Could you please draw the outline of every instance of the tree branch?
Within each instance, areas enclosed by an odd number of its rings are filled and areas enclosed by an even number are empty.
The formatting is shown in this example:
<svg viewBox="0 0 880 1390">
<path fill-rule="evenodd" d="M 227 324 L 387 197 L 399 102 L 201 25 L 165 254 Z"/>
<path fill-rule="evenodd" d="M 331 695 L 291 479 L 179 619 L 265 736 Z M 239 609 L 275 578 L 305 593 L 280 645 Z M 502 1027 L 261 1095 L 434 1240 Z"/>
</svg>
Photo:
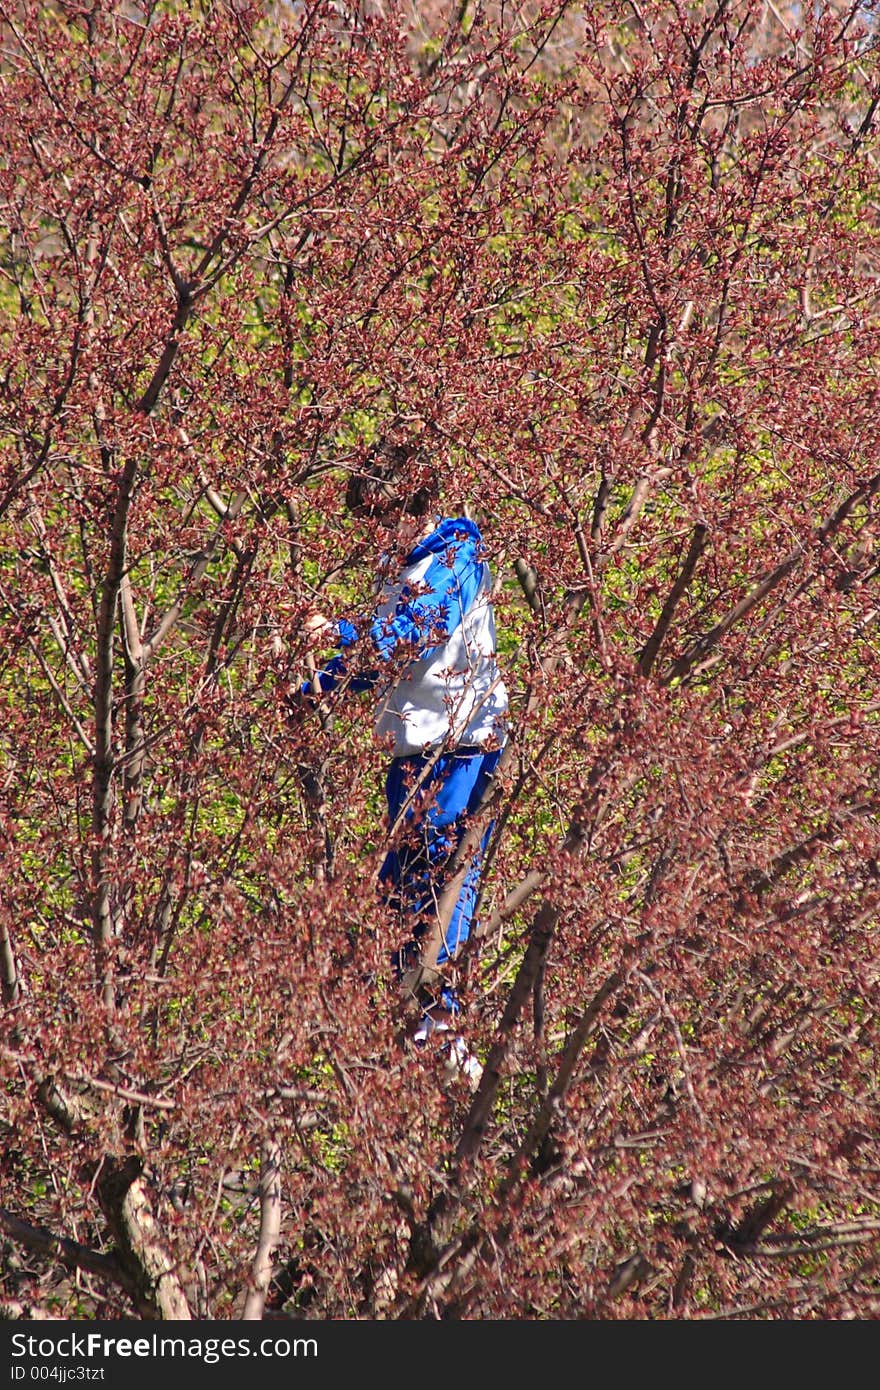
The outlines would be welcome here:
<svg viewBox="0 0 880 1390">
<path fill-rule="evenodd" d="M 752 588 L 716 626 L 696 640 L 670 667 L 661 682 L 666 685 L 685 678 L 721 641 L 728 632 L 790 574 L 802 562 L 808 551 L 808 542 L 801 542 L 788 553 L 780 563 Z M 865 485 L 848 495 L 813 533 L 813 540 L 821 544 L 834 535 L 857 504 L 869 498 L 880 489 L 880 473 L 876 473 Z"/>
<path fill-rule="evenodd" d="M 268 1287 L 271 1280 L 273 1255 L 279 1239 L 281 1219 L 280 1146 L 272 1139 L 264 1144 L 263 1149 L 259 1189 L 260 1197 L 261 1221 L 258 1245 L 252 1268 L 252 1282 L 247 1294 L 242 1315 L 244 1320 L 262 1320 Z"/>
<path fill-rule="evenodd" d="M 688 586 L 705 547 L 707 532 L 707 526 L 702 522 L 697 522 L 692 534 L 689 550 L 681 570 L 671 590 L 655 627 L 640 655 L 638 665 L 640 673 L 646 680 L 650 675 L 655 661 L 672 620 L 678 604 Z"/>
<path fill-rule="evenodd" d="M 135 1295 L 136 1291 L 135 1284 L 116 1256 L 103 1254 L 68 1238 L 56 1235 L 45 1227 L 32 1225 L 23 1221 L 5 1208 L 0 1208 L 0 1228 L 14 1241 L 41 1254 L 56 1258 L 69 1269 L 80 1269 L 103 1278 Z"/>
<path fill-rule="evenodd" d="M 166 1250 L 159 1234 L 147 1185 L 142 1176 L 142 1161 L 133 1155 L 122 1159 L 105 1159 L 97 1176 L 96 1188 L 100 1202 L 117 1242 L 118 1257 L 128 1276 L 129 1286 L 133 1285 L 143 1316 L 171 1320 L 190 1320 L 191 1315 L 187 1298 L 180 1280 L 177 1266 Z"/>
</svg>

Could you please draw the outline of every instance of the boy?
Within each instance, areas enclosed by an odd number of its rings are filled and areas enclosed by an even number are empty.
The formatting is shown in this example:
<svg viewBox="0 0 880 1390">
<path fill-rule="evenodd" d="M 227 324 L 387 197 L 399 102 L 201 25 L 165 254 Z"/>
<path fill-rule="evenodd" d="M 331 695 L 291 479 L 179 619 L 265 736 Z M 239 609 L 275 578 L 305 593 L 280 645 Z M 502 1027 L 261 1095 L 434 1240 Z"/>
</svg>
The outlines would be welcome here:
<svg viewBox="0 0 880 1390">
<path fill-rule="evenodd" d="M 436 474 L 416 447 L 383 443 L 372 450 L 366 471 L 351 476 L 345 498 L 350 512 L 378 520 L 387 532 L 389 547 L 376 588 L 376 606 L 365 622 L 331 624 L 319 614 L 311 614 L 305 626 L 314 640 L 335 630 L 341 650 L 303 690 L 332 692 L 344 678 L 348 689 L 376 692 L 375 732 L 392 755 L 385 782 L 392 845 L 379 874 L 388 904 L 398 912 L 404 941 L 394 959 L 395 971 L 406 988 L 408 977 L 419 981 L 413 992 L 421 1013 L 412 1037 L 419 1045 L 435 1032 L 451 1034 L 447 1048 L 447 1071 L 461 1070 L 474 1085 L 481 1069 L 452 1028 L 460 1009 L 451 969 L 456 953 L 469 936 L 489 826 L 468 871 L 447 924 L 438 920 L 438 908 L 448 864 L 497 764 L 506 737 L 507 693 L 498 669 L 490 574 L 478 527 L 466 516 L 441 517 L 434 510 L 439 493 Z M 422 941 L 440 929 L 436 966 L 420 970 Z M 349 668 L 355 646 L 366 647 L 370 669 Z"/>
</svg>

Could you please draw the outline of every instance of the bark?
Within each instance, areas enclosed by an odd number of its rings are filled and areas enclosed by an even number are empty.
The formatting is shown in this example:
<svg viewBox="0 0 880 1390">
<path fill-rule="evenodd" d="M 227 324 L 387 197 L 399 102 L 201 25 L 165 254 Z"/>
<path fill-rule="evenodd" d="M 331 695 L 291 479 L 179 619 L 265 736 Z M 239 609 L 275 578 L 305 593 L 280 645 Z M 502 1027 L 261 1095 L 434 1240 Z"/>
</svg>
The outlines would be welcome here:
<svg viewBox="0 0 880 1390">
<path fill-rule="evenodd" d="M 137 462 L 128 460 L 120 477 L 112 528 L 109 562 L 103 585 L 97 632 L 94 695 L 95 727 L 95 751 L 93 768 L 92 827 L 95 842 L 92 854 L 93 886 L 92 922 L 94 939 L 98 954 L 102 993 L 106 1007 L 113 1008 L 112 975 L 107 953 L 116 933 L 110 890 L 108 852 L 113 801 L 113 688 L 114 634 L 117 608 L 126 562 L 128 518 L 137 474 Z"/>
<path fill-rule="evenodd" d="M 131 1156 L 123 1160 L 108 1159 L 102 1166 L 97 1182 L 98 1196 L 117 1244 L 117 1256 L 136 1295 L 141 1316 L 148 1319 L 163 1320 L 190 1320 L 191 1314 L 178 1267 L 169 1253 L 160 1235 L 141 1161 Z"/>
<path fill-rule="evenodd" d="M 0 1207 L 0 1229 L 15 1242 L 42 1255 L 49 1256 L 71 1269 L 79 1269 L 97 1276 L 125 1289 L 134 1296 L 136 1292 L 135 1284 L 116 1256 L 101 1253 L 68 1238 L 56 1235 L 46 1227 L 33 1225 L 20 1219 L 7 1209 Z"/>
<path fill-rule="evenodd" d="M 244 1320 L 260 1320 L 263 1316 L 267 1292 L 273 1271 L 273 1255 L 279 1239 L 281 1222 L 280 1146 L 272 1140 L 264 1144 L 259 1192 L 260 1196 L 261 1221 L 258 1244 L 252 1271 L 252 1284 L 248 1291 L 242 1315 Z"/>
<path fill-rule="evenodd" d="M 15 1003 L 19 996 L 21 987 L 17 964 L 12 940 L 5 922 L 2 927 L 2 936 L 0 936 L 0 981 L 2 981 L 2 1000 L 4 1004 L 9 1005 Z"/>
<path fill-rule="evenodd" d="M 705 547 L 707 532 L 706 525 L 700 522 L 695 525 L 687 557 L 681 570 L 665 603 L 659 619 L 639 658 L 639 670 L 643 677 L 648 678 L 679 603 L 688 586 Z"/>
</svg>

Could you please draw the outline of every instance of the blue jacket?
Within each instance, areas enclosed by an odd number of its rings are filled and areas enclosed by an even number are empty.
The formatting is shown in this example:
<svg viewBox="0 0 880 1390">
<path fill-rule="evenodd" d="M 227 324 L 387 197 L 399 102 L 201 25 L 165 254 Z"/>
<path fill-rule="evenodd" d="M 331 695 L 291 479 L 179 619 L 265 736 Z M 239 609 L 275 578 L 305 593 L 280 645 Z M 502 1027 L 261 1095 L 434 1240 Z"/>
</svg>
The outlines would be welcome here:
<svg viewBox="0 0 880 1390">
<path fill-rule="evenodd" d="M 337 624 L 341 652 L 316 675 L 322 693 L 333 691 L 344 678 L 351 690 L 377 689 L 376 732 L 382 742 L 390 741 L 395 756 L 412 755 L 443 744 L 475 746 L 503 743 L 508 699 L 496 662 L 496 638 L 489 566 L 484 560 L 481 533 L 473 521 L 462 517 L 441 519 L 432 534 L 417 543 L 406 559 L 399 575 L 379 589 L 376 606 L 367 623 L 342 621 Z M 348 674 L 347 652 L 361 639 L 361 631 L 381 666 Z"/>
</svg>

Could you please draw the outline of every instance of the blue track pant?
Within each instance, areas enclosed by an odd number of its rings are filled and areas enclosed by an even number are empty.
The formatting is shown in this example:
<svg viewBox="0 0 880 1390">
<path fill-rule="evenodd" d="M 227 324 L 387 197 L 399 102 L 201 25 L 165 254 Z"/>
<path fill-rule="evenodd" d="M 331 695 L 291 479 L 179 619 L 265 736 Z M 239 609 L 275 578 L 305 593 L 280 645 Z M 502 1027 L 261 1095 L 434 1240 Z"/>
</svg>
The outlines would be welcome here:
<svg viewBox="0 0 880 1390">
<path fill-rule="evenodd" d="M 436 921 L 436 906 L 445 884 L 445 866 L 461 840 L 468 818 L 476 809 L 500 757 L 501 749 L 485 753 L 478 749 L 463 749 L 437 758 L 406 810 L 398 846 L 387 854 L 379 876 L 387 901 L 400 913 L 402 931 L 412 933 L 393 957 L 398 975 L 417 964 L 420 940 Z M 438 967 L 451 959 L 470 934 L 484 851 L 492 829 L 491 824 L 485 831 L 460 892 L 438 958 Z M 419 779 L 433 760 L 431 755 L 393 759 L 385 779 L 390 824 L 394 822 Z"/>
</svg>

